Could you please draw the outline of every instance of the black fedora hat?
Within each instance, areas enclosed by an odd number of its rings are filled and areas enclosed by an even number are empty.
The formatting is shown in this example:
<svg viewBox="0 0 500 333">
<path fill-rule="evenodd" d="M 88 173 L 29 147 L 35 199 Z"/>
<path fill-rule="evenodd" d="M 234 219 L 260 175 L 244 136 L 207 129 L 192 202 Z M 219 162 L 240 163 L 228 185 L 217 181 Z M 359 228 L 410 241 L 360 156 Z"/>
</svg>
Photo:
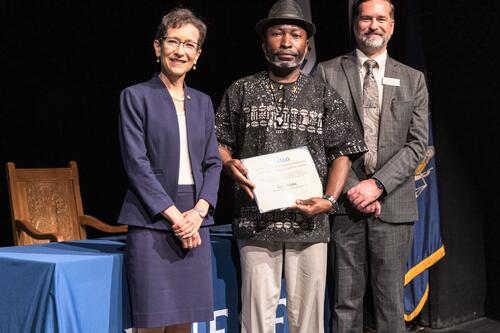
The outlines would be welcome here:
<svg viewBox="0 0 500 333">
<path fill-rule="evenodd" d="M 257 22 L 255 29 L 258 35 L 263 36 L 267 28 L 272 25 L 279 24 L 292 23 L 302 27 L 307 31 L 308 38 L 314 35 L 316 28 L 313 23 L 305 19 L 301 7 L 293 0 L 278 0 L 272 7 L 269 12 L 268 17 Z"/>
</svg>

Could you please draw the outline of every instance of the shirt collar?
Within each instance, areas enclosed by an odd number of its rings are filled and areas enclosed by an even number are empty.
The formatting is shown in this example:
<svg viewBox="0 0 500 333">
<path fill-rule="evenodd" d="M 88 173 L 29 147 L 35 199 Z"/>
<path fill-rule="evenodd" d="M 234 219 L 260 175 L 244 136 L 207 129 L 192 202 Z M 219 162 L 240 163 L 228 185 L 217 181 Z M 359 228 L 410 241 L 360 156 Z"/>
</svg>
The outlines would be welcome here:
<svg viewBox="0 0 500 333">
<path fill-rule="evenodd" d="M 384 52 L 377 56 L 371 59 L 375 60 L 377 62 L 379 70 L 381 70 L 385 69 L 385 65 L 387 60 L 388 53 L 385 49 Z M 357 49 L 356 50 L 356 54 L 358 61 L 358 66 L 363 69 L 363 65 L 366 60 L 370 58 L 364 54 L 361 50 Z"/>
</svg>

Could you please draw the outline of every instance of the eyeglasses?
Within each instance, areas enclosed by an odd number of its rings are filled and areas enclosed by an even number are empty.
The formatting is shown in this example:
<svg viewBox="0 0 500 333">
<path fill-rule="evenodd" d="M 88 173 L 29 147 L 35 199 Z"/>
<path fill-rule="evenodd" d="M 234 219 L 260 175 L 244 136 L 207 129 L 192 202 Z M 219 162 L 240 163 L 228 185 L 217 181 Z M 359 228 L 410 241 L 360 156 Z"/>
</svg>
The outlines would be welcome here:
<svg viewBox="0 0 500 333">
<path fill-rule="evenodd" d="M 185 52 L 189 54 L 193 54 L 197 52 L 200 46 L 198 43 L 192 41 L 188 41 L 182 42 L 176 38 L 170 37 L 162 37 L 159 41 L 164 41 L 166 46 L 169 50 L 176 50 L 181 46 L 179 45 L 183 45 L 184 49 Z"/>
</svg>

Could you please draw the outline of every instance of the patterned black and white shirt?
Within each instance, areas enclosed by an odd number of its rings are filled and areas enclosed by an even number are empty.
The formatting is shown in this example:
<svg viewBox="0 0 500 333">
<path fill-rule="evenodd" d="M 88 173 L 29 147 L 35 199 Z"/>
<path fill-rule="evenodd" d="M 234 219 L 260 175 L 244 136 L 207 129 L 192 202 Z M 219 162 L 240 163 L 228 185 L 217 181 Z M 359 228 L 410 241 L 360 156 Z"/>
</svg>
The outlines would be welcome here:
<svg viewBox="0 0 500 333">
<path fill-rule="evenodd" d="M 326 186 L 329 165 L 337 157 L 347 155 L 360 156 L 366 149 L 359 126 L 354 123 L 341 98 L 334 90 L 321 81 L 302 73 L 296 82 L 284 85 L 271 81 L 266 71 L 239 79 L 234 82 L 225 93 L 216 115 L 216 132 L 219 144 L 227 148 L 232 154 L 233 158 L 241 159 L 305 146 L 309 149 L 324 187 Z M 249 199 L 245 192 L 238 185 L 235 190 L 235 206 L 233 229 L 236 238 L 271 241 L 314 242 L 329 242 L 329 230 L 328 219 L 323 215 L 305 219 L 301 214 L 291 212 L 277 211 L 260 214 L 255 202 Z"/>
</svg>

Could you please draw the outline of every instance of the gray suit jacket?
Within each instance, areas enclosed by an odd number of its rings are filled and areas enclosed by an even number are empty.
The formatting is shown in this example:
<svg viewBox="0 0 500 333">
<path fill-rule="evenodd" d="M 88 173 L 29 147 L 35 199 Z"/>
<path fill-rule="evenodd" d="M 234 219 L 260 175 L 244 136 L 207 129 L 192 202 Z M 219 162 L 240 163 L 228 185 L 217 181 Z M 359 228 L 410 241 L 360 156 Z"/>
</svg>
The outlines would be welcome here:
<svg viewBox="0 0 500 333">
<path fill-rule="evenodd" d="M 380 218 L 385 221 L 395 223 L 412 222 L 418 219 L 415 190 L 414 175 L 417 166 L 424 157 L 428 139 L 428 93 L 423 73 L 411 68 L 388 57 L 384 77 L 400 79 L 400 86 L 384 85 L 379 132 L 377 163 L 376 170 L 373 176 L 382 182 L 386 190 L 386 195 L 380 198 L 382 209 Z M 339 93 L 363 132 L 363 125 L 362 92 L 356 53 L 352 52 L 346 55 L 319 64 L 314 75 L 329 83 Z M 345 192 L 366 177 L 364 171 L 362 158 L 354 161 L 344 191 L 344 196 L 338 201 L 341 205 L 341 213 L 357 213 L 345 197 Z"/>
</svg>

